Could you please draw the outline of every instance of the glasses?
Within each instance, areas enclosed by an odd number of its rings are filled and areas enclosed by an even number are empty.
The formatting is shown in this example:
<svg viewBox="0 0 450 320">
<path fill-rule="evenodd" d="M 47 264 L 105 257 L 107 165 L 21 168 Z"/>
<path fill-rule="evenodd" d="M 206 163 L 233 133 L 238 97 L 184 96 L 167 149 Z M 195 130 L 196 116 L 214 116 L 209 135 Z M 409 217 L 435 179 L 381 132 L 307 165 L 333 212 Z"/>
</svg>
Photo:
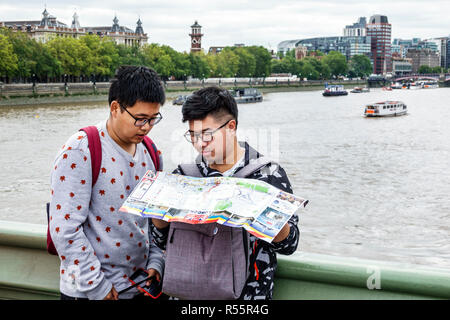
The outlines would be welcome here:
<svg viewBox="0 0 450 320">
<path fill-rule="evenodd" d="M 195 144 L 193 143 L 197 143 L 199 138 L 204 142 L 209 142 L 213 140 L 213 134 L 222 128 L 229 123 L 232 119 L 231 119 L 216 129 L 212 131 L 207 131 L 199 133 L 189 130 L 184 134 L 185 139 L 189 142 Z"/>
<path fill-rule="evenodd" d="M 135 121 L 134 125 L 137 127 L 144 127 L 148 122 L 150 126 L 153 126 L 160 122 L 162 119 L 162 115 L 158 112 L 157 116 L 150 118 L 137 118 L 130 113 L 127 109 L 121 106 L 121 108 L 125 110 Z"/>
</svg>

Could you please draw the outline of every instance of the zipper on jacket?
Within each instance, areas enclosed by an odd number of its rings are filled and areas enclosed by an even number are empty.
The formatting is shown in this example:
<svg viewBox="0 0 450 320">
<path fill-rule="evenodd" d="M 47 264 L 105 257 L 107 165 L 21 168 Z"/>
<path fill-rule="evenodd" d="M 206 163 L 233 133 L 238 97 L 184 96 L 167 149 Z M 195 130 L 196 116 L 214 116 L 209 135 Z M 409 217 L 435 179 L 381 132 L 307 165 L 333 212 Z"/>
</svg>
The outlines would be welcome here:
<svg viewBox="0 0 450 320">
<path fill-rule="evenodd" d="M 174 229 L 170 238 L 169 243 L 173 243 L 174 234 L 176 230 L 177 229 Z"/>
</svg>

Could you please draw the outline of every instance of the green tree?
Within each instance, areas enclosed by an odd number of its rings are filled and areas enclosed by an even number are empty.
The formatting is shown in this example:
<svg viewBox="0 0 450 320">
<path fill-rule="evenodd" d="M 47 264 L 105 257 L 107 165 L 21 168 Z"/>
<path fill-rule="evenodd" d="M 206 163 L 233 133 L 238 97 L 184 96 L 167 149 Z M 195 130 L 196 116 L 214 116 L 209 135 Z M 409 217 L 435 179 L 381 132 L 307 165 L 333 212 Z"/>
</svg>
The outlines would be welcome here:
<svg viewBox="0 0 450 320">
<path fill-rule="evenodd" d="M 271 73 L 271 64 L 272 56 L 270 52 L 265 48 L 262 46 L 248 46 L 250 47 L 246 47 L 246 50 L 254 56 L 255 60 L 255 69 L 254 74 L 256 77 L 260 77 L 269 76 Z"/>
<path fill-rule="evenodd" d="M 348 65 L 345 56 L 339 52 L 335 51 L 332 51 L 326 55 L 322 60 L 329 67 L 331 75 L 337 77 L 337 76 L 346 74 L 348 69 Z"/>
<path fill-rule="evenodd" d="M 188 74 L 188 75 L 192 75 L 194 78 L 198 78 L 200 79 L 203 75 L 208 74 L 209 76 L 210 71 L 210 67 L 208 63 L 207 56 L 202 52 L 197 52 L 195 53 L 191 53 L 189 54 L 190 66 L 190 70 Z"/>
<path fill-rule="evenodd" d="M 435 66 L 437 67 L 433 67 L 431 71 L 433 72 L 431 73 L 440 73 L 444 70 L 441 69 L 444 69 L 440 67 L 442 66 Z"/>
<path fill-rule="evenodd" d="M 114 41 L 107 37 L 100 38 L 98 35 L 85 35 L 80 38 L 81 45 L 85 45 L 89 50 L 88 57 L 86 64 L 84 74 L 89 75 L 93 74 L 95 75 L 108 76 L 113 74 L 120 60 L 118 49 Z"/>
<path fill-rule="evenodd" d="M 314 56 L 308 56 L 302 60 L 305 64 L 306 62 L 310 64 L 314 67 L 315 73 L 314 71 L 312 75 L 314 80 L 321 79 L 327 79 L 331 76 L 331 71 L 328 65 L 324 63 L 322 59 L 315 58 Z M 317 50 L 318 56 L 320 56 L 321 52 Z"/>
<path fill-rule="evenodd" d="M 22 79 L 29 78 L 32 74 L 32 69 L 34 69 L 36 64 L 35 57 L 33 50 L 33 46 L 32 42 L 35 41 L 28 38 L 26 34 L 19 32 L 15 32 L 9 31 L 8 37 L 13 47 L 14 52 L 16 55 L 18 60 L 17 63 L 17 69 L 14 75 Z"/>
<path fill-rule="evenodd" d="M 169 77 L 173 74 L 173 62 L 169 54 L 167 54 L 163 48 L 157 44 L 153 43 L 149 44 L 143 46 L 142 51 L 143 64 L 154 69 L 163 79 L 167 79 Z"/>
<path fill-rule="evenodd" d="M 32 69 L 32 73 L 36 75 L 41 81 L 48 82 L 50 77 L 51 79 L 60 75 L 62 70 L 60 62 L 52 55 L 50 50 L 46 45 L 39 42 L 34 41 L 33 44 L 34 48 L 33 53 L 34 51 L 34 58 L 36 62 L 35 66 Z"/>
<path fill-rule="evenodd" d="M 62 38 L 58 37 L 48 42 L 48 47 L 53 57 L 54 57 L 61 63 L 61 72 L 72 76 L 89 75 L 92 71 L 93 58 L 89 47 L 82 41 L 72 38 Z"/>
<path fill-rule="evenodd" d="M 311 61 L 312 60 L 304 60 L 306 61 L 301 61 L 302 63 L 301 65 L 300 72 L 299 72 L 302 78 L 306 78 L 309 80 L 315 80 L 319 79 L 320 75 L 319 73 Z"/>
<path fill-rule="evenodd" d="M 183 79 L 184 75 L 188 75 L 190 72 L 191 63 L 190 62 L 189 56 L 186 52 L 181 53 L 166 45 L 162 45 L 164 46 L 161 46 L 162 50 L 168 55 L 170 56 L 173 65 L 172 66 L 171 76 L 173 76 L 177 79 Z"/>
<path fill-rule="evenodd" d="M 288 73 L 290 72 L 288 63 L 286 63 L 285 59 L 277 60 L 279 59 L 273 59 L 271 63 L 271 67 L 272 73 Z"/>
<path fill-rule="evenodd" d="M 372 73 L 373 69 L 370 59 L 367 56 L 363 55 L 354 55 L 350 61 L 349 66 L 349 76 L 352 77 L 364 77 L 369 75 Z"/>
<path fill-rule="evenodd" d="M 142 52 L 139 46 L 127 46 L 123 44 L 120 44 L 116 46 L 119 57 L 119 59 L 116 66 L 115 65 L 115 69 L 120 65 L 135 65 L 135 66 L 144 64 L 143 63 Z"/>
<path fill-rule="evenodd" d="M 255 72 L 256 64 L 256 60 L 254 56 L 246 50 L 248 49 L 244 47 L 236 47 L 232 48 L 228 47 L 223 50 L 230 50 L 235 54 L 237 55 L 238 59 L 238 63 L 237 76 L 240 77 L 245 77 L 254 76 Z"/>
<path fill-rule="evenodd" d="M 0 76 L 4 76 L 11 77 L 18 69 L 18 60 L 17 55 L 14 53 L 13 46 L 6 35 L 0 34 Z"/>
<path fill-rule="evenodd" d="M 239 59 L 238 55 L 231 50 L 222 50 L 219 54 L 213 55 L 215 54 L 208 54 L 208 58 L 207 61 L 211 71 L 211 75 L 217 77 L 220 75 L 222 77 L 233 77 L 237 74 L 239 67 Z"/>
<path fill-rule="evenodd" d="M 427 65 L 421 65 L 418 70 L 418 73 L 421 74 L 427 74 L 432 73 L 432 68 Z"/>
</svg>

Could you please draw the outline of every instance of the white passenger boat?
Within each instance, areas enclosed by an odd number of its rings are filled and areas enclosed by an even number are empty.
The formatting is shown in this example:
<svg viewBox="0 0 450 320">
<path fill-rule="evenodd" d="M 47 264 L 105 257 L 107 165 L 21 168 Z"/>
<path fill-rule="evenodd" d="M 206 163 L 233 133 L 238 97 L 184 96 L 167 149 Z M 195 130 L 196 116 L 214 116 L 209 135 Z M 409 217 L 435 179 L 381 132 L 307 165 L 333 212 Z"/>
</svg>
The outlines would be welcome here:
<svg viewBox="0 0 450 320">
<path fill-rule="evenodd" d="M 422 88 L 426 89 L 430 89 L 439 88 L 439 85 L 437 81 L 423 81 L 421 85 L 422 85 Z"/>
<path fill-rule="evenodd" d="M 392 116 L 396 116 L 403 115 L 407 113 L 407 105 L 400 101 L 385 101 L 366 105 L 364 113 L 365 117 L 375 117 Z"/>
<path fill-rule="evenodd" d="M 395 82 L 397 83 L 393 83 L 391 86 L 392 89 L 401 89 L 403 88 L 403 84 L 399 82 Z"/>
</svg>

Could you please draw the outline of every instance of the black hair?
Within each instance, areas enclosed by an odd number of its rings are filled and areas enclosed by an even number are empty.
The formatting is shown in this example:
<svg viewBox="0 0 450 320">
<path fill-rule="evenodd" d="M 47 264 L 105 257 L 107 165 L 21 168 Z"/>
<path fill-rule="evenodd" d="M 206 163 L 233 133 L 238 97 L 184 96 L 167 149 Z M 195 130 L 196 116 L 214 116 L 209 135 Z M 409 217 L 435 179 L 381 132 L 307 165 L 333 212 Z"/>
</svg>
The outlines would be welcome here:
<svg viewBox="0 0 450 320">
<path fill-rule="evenodd" d="M 235 100 L 228 90 L 223 89 L 213 86 L 203 88 L 195 92 L 187 98 L 182 107 L 183 122 L 191 120 L 202 120 L 209 115 L 213 116 L 217 121 L 227 115 L 231 115 L 236 122 L 236 127 L 238 122 L 238 108 Z"/>
<path fill-rule="evenodd" d="M 111 85 L 109 91 L 109 105 L 115 99 L 123 108 L 132 107 L 137 101 L 154 103 L 155 102 L 163 105 L 165 101 L 165 92 L 159 76 L 153 69 L 142 66 L 121 66 L 116 70 L 115 77 L 111 82 Z"/>
</svg>

